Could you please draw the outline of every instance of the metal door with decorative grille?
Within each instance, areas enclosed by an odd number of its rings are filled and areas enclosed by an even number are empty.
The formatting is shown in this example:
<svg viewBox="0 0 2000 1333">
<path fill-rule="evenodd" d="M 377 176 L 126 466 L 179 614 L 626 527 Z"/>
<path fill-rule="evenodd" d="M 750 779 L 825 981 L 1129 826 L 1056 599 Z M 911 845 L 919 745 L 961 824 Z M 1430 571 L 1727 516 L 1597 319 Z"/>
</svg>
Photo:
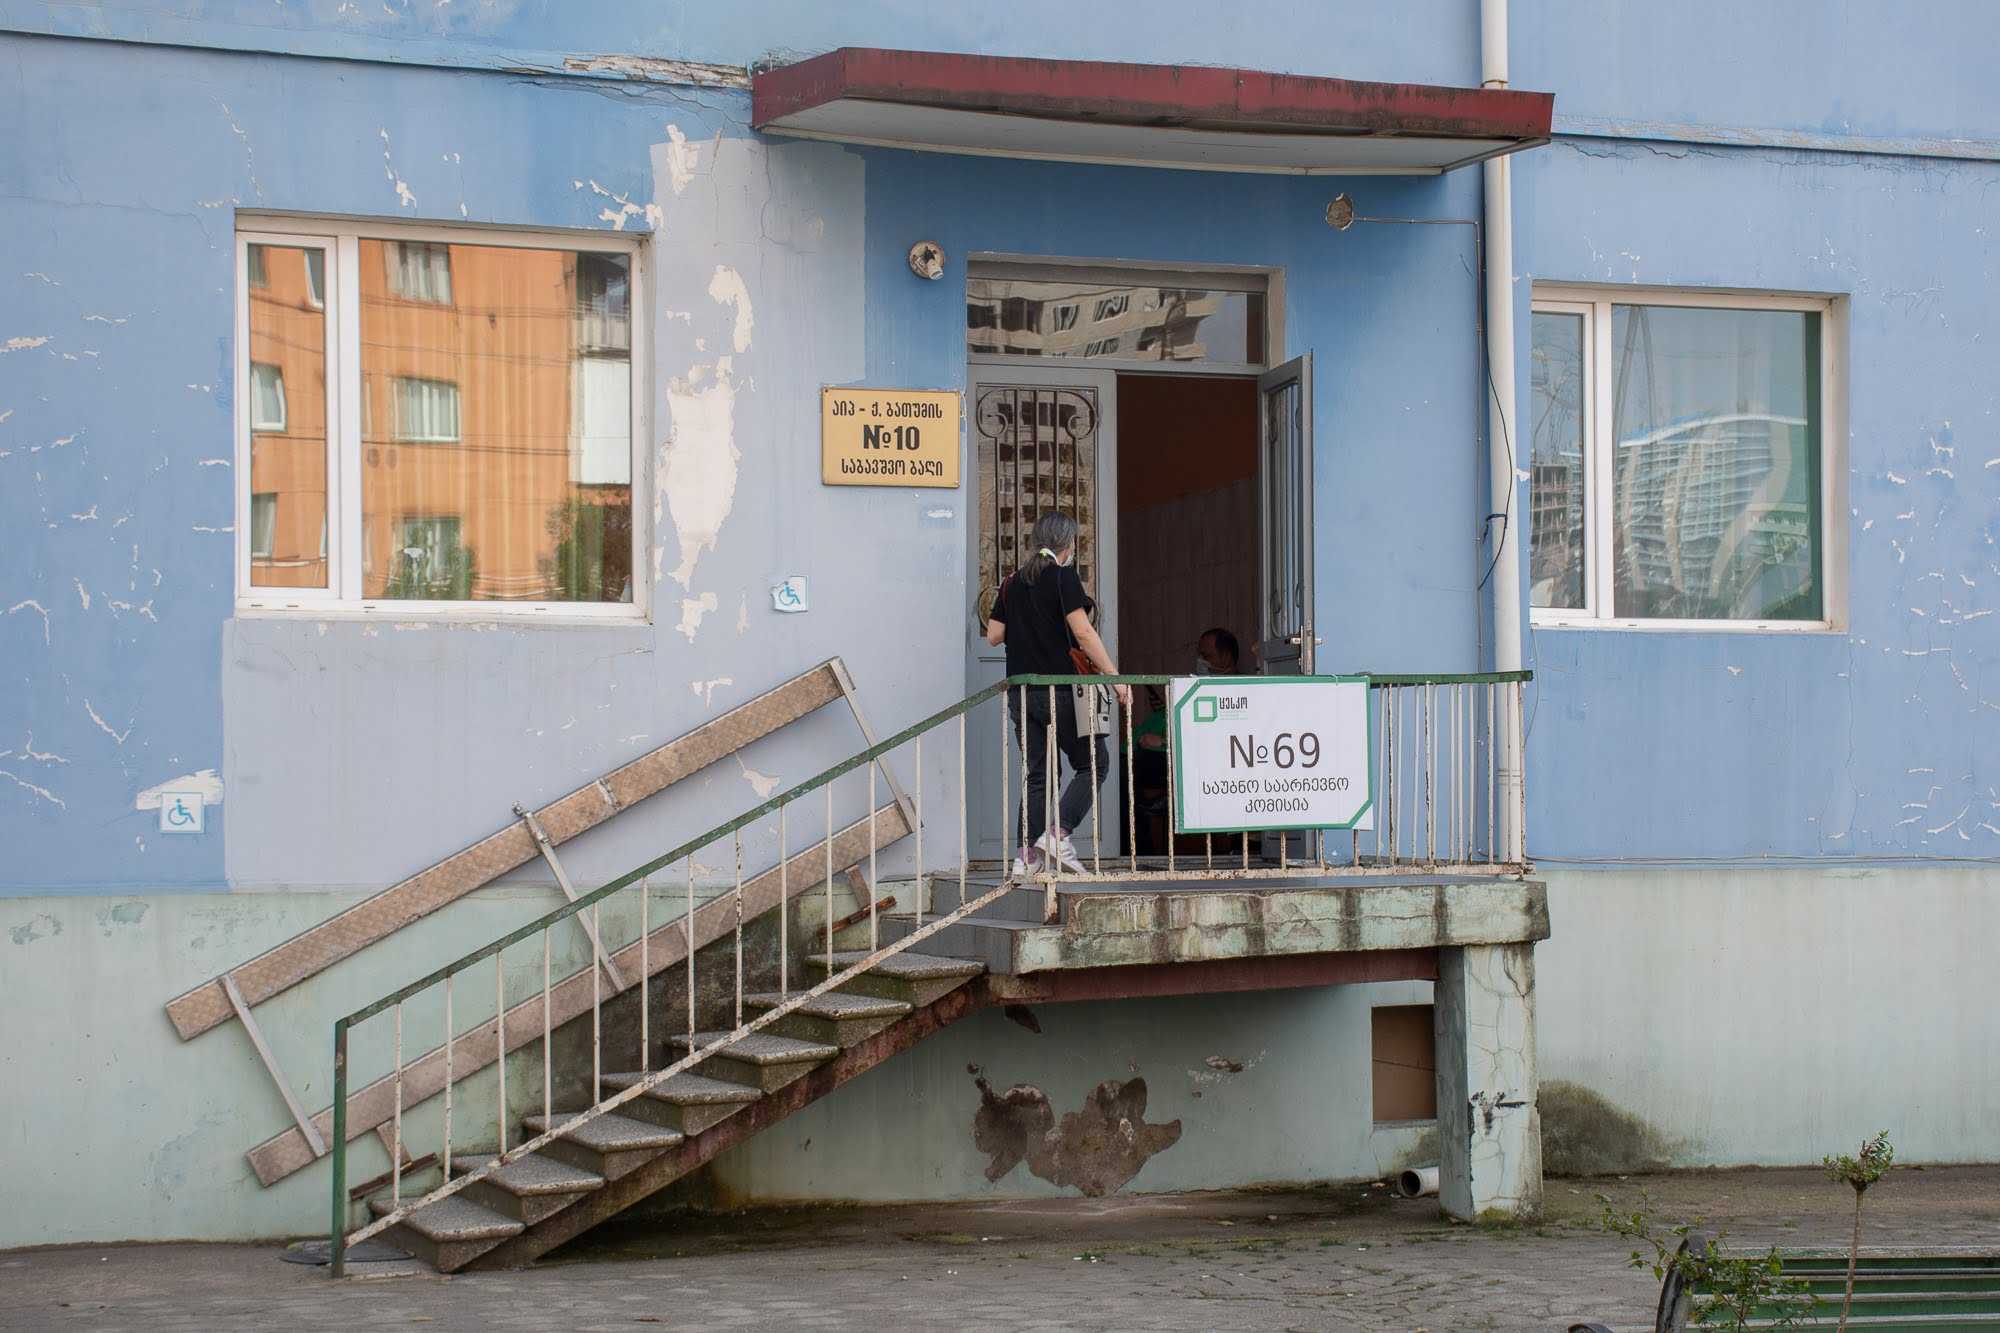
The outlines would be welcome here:
<svg viewBox="0 0 2000 1333">
<path fill-rule="evenodd" d="M 1031 553 L 1029 542 L 1036 517 L 1050 509 L 1075 517 L 1079 528 L 1075 568 L 1098 607 L 1096 628 L 1116 655 L 1115 506 L 1102 498 L 1116 494 L 1114 453 L 1115 377 L 1110 371 L 975 366 L 970 395 L 974 521 L 967 525 L 972 537 L 969 621 L 968 689 L 980 689 L 1005 675 L 1004 651 L 983 642 L 984 624 L 1002 581 Z M 1000 841 L 997 735 L 973 739 L 985 759 L 970 766 L 970 815 L 978 856 L 998 855 Z"/>
</svg>

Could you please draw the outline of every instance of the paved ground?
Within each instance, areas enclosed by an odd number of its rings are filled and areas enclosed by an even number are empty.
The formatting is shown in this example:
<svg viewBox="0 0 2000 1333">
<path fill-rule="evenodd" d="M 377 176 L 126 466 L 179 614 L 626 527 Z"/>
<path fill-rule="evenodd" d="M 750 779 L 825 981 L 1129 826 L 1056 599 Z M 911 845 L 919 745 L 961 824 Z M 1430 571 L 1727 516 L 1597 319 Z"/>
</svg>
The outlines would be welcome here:
<svg viewBox="0 0 2000 1333">
<path fill-rule="evenodd" d="M 334 1285 L 320 1270 L 278 1261 L 276 1247 L 194 1245 L 66 1248 L 0 1254 L 0 1328 L 86 1330 L 436 1329 L 440 1330 L 863 1329 L 869 1332 L 981 1325 L 1004 1329 L 1550 1331 L 1586 1315 L 1622 1328 L 1650 1328 L 1653 1281 L 1624 1267 L 1629 1245 L 1596 1229 L 1599 1191 L 1629 1210 L 1645 1192 L 1663 1220 L 1705 1217 L 1739 1241 L 1807 1246 L 1845 1243 L 1849 1196 L 1815 1171 L 1704 1172 L 1550 1184 L 1548 1216 L 1537 1226 L 1483 1229 L 1442 1224 L 1431 1200 L 1408 1204 L 1370 1187 L 909 1208 L 764 1211 L 682 1225 L 622 1225 L 524 1272 L 442 1278 L 364 1266 L 378 1276 Z M 2000 1247 L 2000 1168 L 1900 1170 L 1869 1195 L 1869 1244 Z"/>
</svg>

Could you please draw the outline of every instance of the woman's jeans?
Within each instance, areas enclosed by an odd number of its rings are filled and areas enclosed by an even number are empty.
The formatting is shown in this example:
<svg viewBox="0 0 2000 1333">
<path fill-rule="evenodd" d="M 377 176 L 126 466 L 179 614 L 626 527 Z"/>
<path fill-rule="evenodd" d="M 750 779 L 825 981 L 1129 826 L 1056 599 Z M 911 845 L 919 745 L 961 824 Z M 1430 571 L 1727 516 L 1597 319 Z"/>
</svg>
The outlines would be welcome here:
<svg viewBox="0 0 2000 1333">
<path fill-rule="evenodd" d="M 1072 769 L 1072 776 L 1061 792 L 1057 812 L 1061 832 L 1065 834 L 1078 828 L 1089 813 L 1097 792 L 1092 780 L 1092 748 L 1095 752 L 1095 775 L 1099 783 L 1110 777 L 1108 748 L 1104 737 L 1084 738 L 1077 733 L 1072 689 L 1059 685 L 1053 689 L 1056 727 L 1056 748 Z M 1026 771 L 1024 798 L 1026 806 L 1027 848 L 1035 845 L 1045 832 L 1049 775 L 1048 733 L 1051 689 L 1046 686 L 1023 686 L 1009 691 L 1009 714 L 1017 744 L 1022 741 L 1023 697 L 1025 693 L 1026 733 L 1024 752 Z"/>
</svg>

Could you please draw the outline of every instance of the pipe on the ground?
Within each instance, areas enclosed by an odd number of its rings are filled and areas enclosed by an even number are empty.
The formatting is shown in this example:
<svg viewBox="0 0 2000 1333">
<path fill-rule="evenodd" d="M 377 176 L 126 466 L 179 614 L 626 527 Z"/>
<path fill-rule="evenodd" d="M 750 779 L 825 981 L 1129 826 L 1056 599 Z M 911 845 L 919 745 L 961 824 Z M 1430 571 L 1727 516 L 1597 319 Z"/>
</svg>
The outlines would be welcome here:
<svg viewBox="0 0 2000 1333">
<path fill-rule="evenodd" d="M 1439 1167 L 1434 1165 L 1407 1169 L 1400 1174 L 1397 1180 L 1397 1190 L 1406 1200 L 1437 1195 L 1439 1188 Z"/>
</svg>

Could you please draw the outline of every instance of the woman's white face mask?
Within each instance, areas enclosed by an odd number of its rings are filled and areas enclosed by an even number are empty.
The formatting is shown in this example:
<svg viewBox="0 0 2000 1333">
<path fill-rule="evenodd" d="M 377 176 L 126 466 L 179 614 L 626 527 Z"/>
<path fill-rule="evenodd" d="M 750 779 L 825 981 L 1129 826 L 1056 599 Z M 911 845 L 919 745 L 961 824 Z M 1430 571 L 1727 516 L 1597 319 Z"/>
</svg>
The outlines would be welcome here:
<svg viewBox="0 0 2000 1333">
<path fill-rule="evenodd" d="M 1193 674 L 1199 676 L 1213 674 L 1213 669 L 1206 659 L 1197 654 L 1193 664 Z"/>
</svg>

